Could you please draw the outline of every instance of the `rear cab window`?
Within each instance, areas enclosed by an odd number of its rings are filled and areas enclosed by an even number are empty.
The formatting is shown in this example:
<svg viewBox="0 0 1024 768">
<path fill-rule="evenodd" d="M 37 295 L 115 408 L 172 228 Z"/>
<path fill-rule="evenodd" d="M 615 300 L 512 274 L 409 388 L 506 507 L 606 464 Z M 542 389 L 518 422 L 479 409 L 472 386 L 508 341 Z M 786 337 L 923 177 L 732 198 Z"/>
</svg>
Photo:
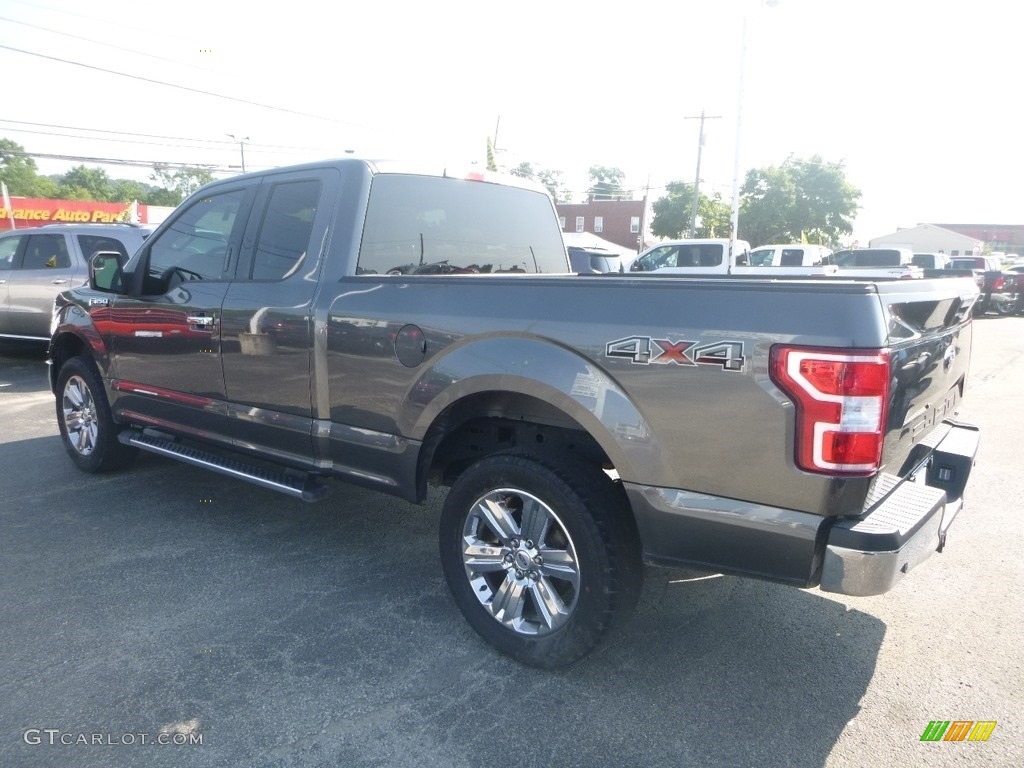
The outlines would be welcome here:
<svg viewBox="0 0 1024 768">
<path fill-rule="evenodd" d="M 551 199 L 543 192 L 479 181 L 401 174 L 379 174 L 373 178 L 356 269 L 359 275 L 541 274 L 567 274 L 570 269 Z"/>
</svg>

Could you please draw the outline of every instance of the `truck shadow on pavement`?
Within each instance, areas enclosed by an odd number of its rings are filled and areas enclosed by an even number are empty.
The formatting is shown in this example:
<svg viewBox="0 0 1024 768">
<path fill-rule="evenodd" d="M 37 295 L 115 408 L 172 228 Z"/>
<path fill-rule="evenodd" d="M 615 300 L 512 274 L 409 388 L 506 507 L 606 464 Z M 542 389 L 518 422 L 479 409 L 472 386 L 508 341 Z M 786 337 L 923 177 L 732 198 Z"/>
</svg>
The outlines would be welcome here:
<svg viewBox="0 0 1024 768">
<path fill-rule="evenodd" d="M 554 673 L 527 668 L 497 654 L 471 631 L 448 596 L 438 561 L 436 531 L 443 492 L 435 491 L 424 508 L 340 483 L 321 504 L 310 505 L 158 457 L 143 456 L 129 472 L 93 477 L 73 470 L 56 436 L 0 444 L 0 466 L 8 467 L 8 498 L 19 501 L 0 512 L 2 579 L 7 654 L 0 659 L 0 679 L 9 681 L 0 714 L 11 730 L 0 745 L 0 763 L 15 764 L 52 746 L 26 747 L 17 728 L 46 727 L 111 732 L 155 731 L 169 723 L 197 721 L 205 742 L 187 752 L 188 765 L 629 766 L 822 766 L 865 695 L 886 630 L 880 620 L 811 591 L 679 570 L 648 569 L 645 591 L 635 615 L 599 652 Z M 124 748 L 89 755 L 109 766 L 138 765 L 139 750 Z M 147 765 L 185 765 L 180 750 L 146 750 Z"/>
</svg>

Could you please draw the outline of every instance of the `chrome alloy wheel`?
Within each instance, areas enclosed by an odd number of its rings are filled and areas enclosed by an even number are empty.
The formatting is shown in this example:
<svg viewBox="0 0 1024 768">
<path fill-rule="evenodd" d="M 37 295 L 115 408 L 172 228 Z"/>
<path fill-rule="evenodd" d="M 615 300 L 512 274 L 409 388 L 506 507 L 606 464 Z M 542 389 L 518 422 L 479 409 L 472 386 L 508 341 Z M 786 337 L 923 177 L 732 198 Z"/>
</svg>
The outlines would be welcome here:
<svg viewBox="0 0 1024 768">
<path fill-rule="evenodd" d="M 575 547 L 563 524 L 551 508 L 535 496 L 515 488 L 501 488 L 490 491 L 473 504 L 464 524 L 462 550 L 466 575 L 476 597 L 494 619 L 515 632 L 526 635 L 542 635 L 560 628 L 571 616 L 579 595 L 580 573 Z"/>
<path fill-rule="evenodd" d="M 62 411 L 64 424 L 66 428 L 69 442 L 76 452 L 83 456 L 90 456 L 97 445 L 98 429 L 96 405 L 90 390 L 85 381 L 78 374 L 67 379 L 62 396 Z"/>
</svg>

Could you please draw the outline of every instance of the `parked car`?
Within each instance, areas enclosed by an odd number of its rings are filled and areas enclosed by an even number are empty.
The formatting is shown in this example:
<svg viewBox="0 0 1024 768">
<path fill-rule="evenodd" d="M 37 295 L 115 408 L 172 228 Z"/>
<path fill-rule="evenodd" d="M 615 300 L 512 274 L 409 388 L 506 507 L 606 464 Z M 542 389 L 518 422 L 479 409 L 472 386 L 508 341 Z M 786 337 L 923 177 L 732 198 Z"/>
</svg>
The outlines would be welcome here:
<svg viewBox="0 0 1024 768">
<path fill-rule="evenodd" d="M 567 251 L 573 273 L 584 274 L 591 273 L 595 274 L 616 273 L 621 271 L 621 257 L 617 254 L 600 247 L 584 247 L 568 245 Z"/>
<path fill-rule="evenodd" d="M 950 257 L 943 253 L 923 252 L 925 253 L 914 253 L 912 257 L 912 264 L 927 269 L 944 269 L 950 267 Z"/>
<path fill-rule="evenodd" d="M 913 253 L 909 248 L 868 248 L 837 251 L 832 258 L 833 263 L 839 267 L 841 272 L 855 269 L 857 276 L 862 277 L 896 279 L 920 278 L 925 276 L 922 268 L 913 264 Z"/>
<path fill-rule="evenodd" d="M 990 309 L 1001 315 L 1013 314 L 1019 304 L 1017 286 L 1018 280 L 1010 277 L 1001 268 L 999 259 L 989 256 L 973 256 L 969 257 L 954 257 L 951 261 L 951 268 L 969 269 L 973 272 L 981 294 L 975 306 L 975 315 L 982 315 Z"/>
<path fill-rule="evenodd" d="M 46 341 L 50 338 L 50 323 L 55 298 L 61 291 L 86 284 L 88 280 L 87 260 L 97 251 L 115 251 L 129 257 L 140 247 L 153 228 L 128 224 L 53 224 L 21 230 L 13 230 L 0 234 L 0 338 Z"/>
<path fill-rule="evenodd" d="M 791 267 L 796 266 L 820 266 L 828 263 L 833 251 L 823 246 L 801 243 L 796 244 L 762 245 L 750 252 L 750 266 L 759 266 Z"/>
</svg>

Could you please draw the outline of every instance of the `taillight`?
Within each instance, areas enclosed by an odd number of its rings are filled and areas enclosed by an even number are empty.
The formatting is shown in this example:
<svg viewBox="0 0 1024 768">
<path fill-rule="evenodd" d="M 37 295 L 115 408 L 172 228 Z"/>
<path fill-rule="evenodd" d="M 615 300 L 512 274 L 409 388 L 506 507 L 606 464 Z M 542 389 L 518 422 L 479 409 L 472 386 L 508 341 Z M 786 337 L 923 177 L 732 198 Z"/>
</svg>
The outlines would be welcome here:
<svg viewBox="0 0 1024 768">
<path fill-rule="evenodd" d="M 1004 286 L 1004 278 L 1000 275 L 995 278 L 993 287 L 993 291 L 1002 291 Z"/>
<path fill-rule="evenodd" d="M 828 474 L 871 474 L 880 467 L 890 385 L 889 354 L 884 350 L 830 349 L 775 346 L 770 353 L 770 378 L 793 400 L 796 410 L 796 463 L 804 471 Z"/>
</svg>

